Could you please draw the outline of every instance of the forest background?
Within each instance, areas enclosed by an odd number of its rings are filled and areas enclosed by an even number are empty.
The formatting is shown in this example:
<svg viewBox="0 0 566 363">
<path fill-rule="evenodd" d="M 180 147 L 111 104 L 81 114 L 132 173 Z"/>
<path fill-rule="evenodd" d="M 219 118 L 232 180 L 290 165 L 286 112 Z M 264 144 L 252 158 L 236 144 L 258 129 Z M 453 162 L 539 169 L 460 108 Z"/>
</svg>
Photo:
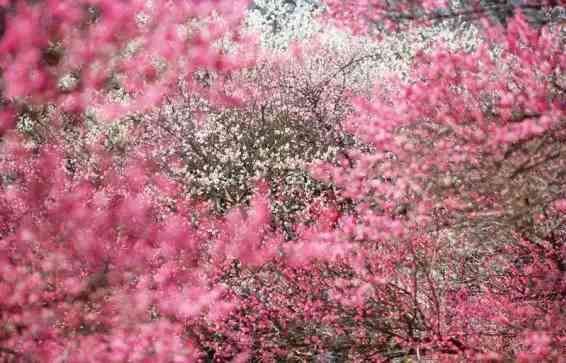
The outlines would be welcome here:
<svg viewBox="0 0 566 363">
<path fill-rule="evenodd" d="M 357 1 L 247 0 L 0 0 L 0 360 L 8 362 L 469 362 L 562 362 L 566 353 L 566 182 L 565 16 L 563 0 Z"/>
</svg>

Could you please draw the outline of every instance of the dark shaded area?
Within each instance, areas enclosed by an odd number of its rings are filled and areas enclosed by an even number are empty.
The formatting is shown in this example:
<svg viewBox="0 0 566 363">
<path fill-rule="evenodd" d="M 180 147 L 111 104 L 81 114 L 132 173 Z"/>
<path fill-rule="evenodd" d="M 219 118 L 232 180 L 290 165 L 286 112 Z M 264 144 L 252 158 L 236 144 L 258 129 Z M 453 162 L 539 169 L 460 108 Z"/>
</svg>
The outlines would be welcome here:
<svg viewBox="0 0 566 363">
<path fill-rule="evenodd" d="M 0 7 L 0 39 L 4 36 L 6 25 L 6 11 L 5 7 Z"/>
</svg>

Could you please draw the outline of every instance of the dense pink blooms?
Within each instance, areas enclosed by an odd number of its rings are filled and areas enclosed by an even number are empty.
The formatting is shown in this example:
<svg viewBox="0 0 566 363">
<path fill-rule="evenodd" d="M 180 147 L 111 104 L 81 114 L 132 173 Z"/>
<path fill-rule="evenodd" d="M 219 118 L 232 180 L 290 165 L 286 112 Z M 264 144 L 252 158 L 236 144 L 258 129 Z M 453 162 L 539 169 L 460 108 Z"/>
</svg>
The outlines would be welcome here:
<svg viewBox="0 0 566 363">
<path fill-rule="evenodd" d="M 438 44 L 417 54 L 406 78 L 392 77 L 367 94 L 363 87 L 346 89 L 346 67 L 328 76 L 334 50 L 293 44 L 286 59 L 264 54 L 259 65 L 257 42 L 240 30 L 248 1 L 108 1 L 0 1 L 3 24 L 0 40 L 0 361 L 33 362 L 341 361 L 361 362 L 394 360 L 560 362 L 566 354 L 566 243 L 566 137 L 563 24 L 533 27 L 519 10 L 499 26 L 485 20 L 477 47 L 465 51 Z M 289 226 L 275 223 L 272 207 L 287 196 L 277 191 L 279 179 L 259 181 L 247 202 L 218 214 L 207 200 L 189 199 L 185 184 L 171 173 L 188 158 L 185 152 L 163 153 L 177 135 L 156 124 L 152 131 L 134 127 L 124 139 L 111 122 L 123 116 L 142 126 L 136 115 L 162 106 L 163 99 L 178 97 L 231 111 L 249 108 L 264 122 L 260 101 L 268 99 L 270 107 L 329 131 L 325 135 L 342 149 L 310 166 L 311 175 L 330 187 L 315 196 L 293 195 L 306 204 Z M 393 13 L 416 17 L 447 5 L 442 1 L 327 1 L 326 17 L 363 34 L 374 21 L 394 21 Z M 94 122 L 89 112 L 100 112 L 108 122 Z M 560 2 L 542 1 L 540 7 L 558 6 Z M 335 140 L 348 132 L 353 141 Z"/>
</svg>

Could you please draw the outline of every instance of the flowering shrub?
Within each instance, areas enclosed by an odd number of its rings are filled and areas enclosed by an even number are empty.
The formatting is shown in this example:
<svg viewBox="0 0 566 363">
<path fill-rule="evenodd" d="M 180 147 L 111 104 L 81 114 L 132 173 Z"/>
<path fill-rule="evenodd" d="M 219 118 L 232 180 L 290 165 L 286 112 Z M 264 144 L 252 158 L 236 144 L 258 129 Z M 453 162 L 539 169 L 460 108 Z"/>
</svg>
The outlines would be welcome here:
<svg viewBox="0 0 566 363">
<path fill-rule="evenodd" d="M 563 45 L 560 27 L 549 27 L 539 31 L 530 28 L 521 15 L 510 21 L 505 30 L 492 27 L 484 44 L 471 54 L 441 49 L 418 59 L 411 82 L 395 84 L 387 94 L 379 88 L 371 99 L 358 99 L 356 116 L 348 120 L 348 129 L 375 147 L 374 153 L 351 151 L 350 162 L 338 167 L 321 165 L 313 171 L 325 180 L 331 180 L 339 186 L 344 194 L 356 200 L 355 218 L 344 219 L 330 241 L 354 241 L 349 265 L 356 268 L 355 279 L 360 282 L 343 295 L 343 301 L 362 310 L 373 309 L 370 320 L 384 323 L 381 339 L 393 339 L 396 349 L 380 352 L 382 360 L 398 356 L 426 354 L 441 359 L 452 360 L 454 355 L 491 359 L 531 360 L 522 339 L 530 331 L 545 331 L 544 359 L 556 359 L 563 353 L 564 321 L 559 307 L 564 291 L 564 217 L 554 203 L 564 198 L 563 151 L 564 124 Z M 363 297 L 352 300 L 361 291 Z"/>
<path fill-rule="evenodd" d="M 354 199 L 354 211 L 341 216 L 329 202 L 314 227 L 297 228 L 298 241 L 283 248 L 287 260 L 271 263 L 256 271 L 232 266 L 224 276 L 242 299 L 241 308 L 222 324 L 200 328 L 200 340 L 221 360 L 235 353 L 224 347 L 250 349 L 254 358 L 266 361 L 303 361 L 308 360 L 387 361 L 409 357 L 448 361 L 558 361 L 564 353 L 564 323 L 562 304 L 564 293 L 564 216 L 561 207 L 564 196 L 564 125 L 563 44 L 557 27 L 535 32 L 520 15 L 509 23 L 505 33 L 493 27 L 486 42 L 471 53 L 442 49 L 419 56 L 410 79 L 390 85 L 386 91 L 379 87 L 371 98 L 356 100 L 356 114 L 347 121 L 345 128 L 373 146 L 367 150 L 350 150 L 339 165 L 321 163 L 312 173 L 337 187 L 339 196 Z M 538 73 L 531 64 L 545 64 Z"/>
<path fill-rule="evenodd" d="M 183 320 L 204 313 L 219 317 L 230 310 L 230 300 L 216 301 L 225 293 L 210 277 L 223 260 L 236 258 L 244 263 L 259 264 L 274 252 L 268 240 L 277 243 L 277 236 L 268 237 L 262 226 L 269 225 L 269 212 L 261 194 L 251 203 L 253 210 L 245 216 L 234 213 L 225 221 L 206 217 L 206 209 L 179 199 L 173 213 L 166 202 L 179 196 L 174 182 L 159 174 L 146 157 L 129 154 L 116 159 L 111 153 L 124 142 L 117 129 L 98 124 L 96 119 L 83 113 L 89 106 L 109 118 L 134 109 L 138 111 L 153 106 L 180 76 L 190 76 L 202 67 L 221 72 L 238 64 L 213 44 L 240 21 L 244 8 L 236 2 L 204 2 L 194 3 L 144 2 L 11 1 L 1 3 L 2 27 L 0 42 L 0 62 L 2 70 L 2 136 L 0 218 L 0 357 L 2 361 L 119 361 L 130 360 L 183 361 L 196 359 L 201 352 L 188 343 Z M 246 223 L 250 228 L 246 233 L 229 226 Z M 190 213 L 200 221 L 195 226 L 185 217 Z M 191 19 L 200 27 L 187 33 Z M 172 59 L 175 53 L 184 53 L 183 59 Z M 116 97 L 111 94 L 117 88 L 122 93 Z M 254 237 L 256 245 L 242 249 L 251 242 Z M 264 253 L 255 253 L 261 244 Z"/>
<path fill-rule="evenodd" d="M 441 26 L 439 43 L 413 41 L 435 27 L 383 38 L 373 49 L 401 38 L 400 64 L 392 62 L 391 78 L 378 62 L 397 57 L 386 50 L 379 57 L 368 48 L 341 49 L 304 41 L 282 46 L 290 38 L 282 37 L 273 48 L 289 53 L 261 53 L 247 32 L 255 22 L 243 22 L 247 2 L 221 1 L 21 1 L 0 1 L 0 66 L 2 73 L 0 180 L 0 358 L 5 361 L 160 361 L 391 361 L 401 359 L 445 361 L 560 361 L 564 355 L 566 324 L 564 311 L 566 239 L 564 29 L 560 21 L 534 28 L 519 10 L 498 25 L 481 16 L 464 44 L 452 44 Z M 380 2 L 328 2 L 324 16 L 363 32 L 375 21 L 392 16 L 425 17 L 440 5 L 435 2 Z M 305 165 L 315 159 L 309 170 L 314 185 L 285 186 L 288 176 L 306 176 Z M 521 2 L 513 8 L 557 10 L 561 2 L 546 1 L 538 3 Z M 278 208 L 287 204 L 301 206 L 288 226 Z M 371 91 L 364 78 L 377 80 Z"/>
<path fill-rule="evenodd" d="M 102 131 L 107 149 L 122 157 L 143 150 L 144 158 L 152 160 L 170 177 L 184 184 L 187 198 L 209 201 L 217 212 L 224 213 L 228 208 L 248 202 L 258 181 L 269 181 L 275 226 L 292 223 L 295 214 L 317 195 L 331 187 L 317 182 L 308 176 L 307 165 L 315 159 L 333 161 L 337 152 L 356 141 L 341 130 L 341 123 L 351 109 L 349 101 L 352 93 L 369 92 L 369 86 L 357 84 L 361 77 L 358 69 L 375 59 L 372 55 L 354 51 L 348 53 L 328 48 L 314 40 L 311 46 L 302 50 L 306 59 L 293 62 L 283 61 L 280 57 L 267 54 L 254 66 L 224 75 L 210 71 L 198 73 L 195 78 L 206 87 L 209 80 L 223 85 L 226 97 L 237 95 L 242 102 L 230 107 L 220 106 L 187 88 L 187 83 L 180 82 L 177 92 L 168 96 L 167 102 L 151 113 L 133 115 L 113 123 L 106 131 Z M 328 68 L 322 69 L 318 66 L 325 62 Z"/>
</svg>

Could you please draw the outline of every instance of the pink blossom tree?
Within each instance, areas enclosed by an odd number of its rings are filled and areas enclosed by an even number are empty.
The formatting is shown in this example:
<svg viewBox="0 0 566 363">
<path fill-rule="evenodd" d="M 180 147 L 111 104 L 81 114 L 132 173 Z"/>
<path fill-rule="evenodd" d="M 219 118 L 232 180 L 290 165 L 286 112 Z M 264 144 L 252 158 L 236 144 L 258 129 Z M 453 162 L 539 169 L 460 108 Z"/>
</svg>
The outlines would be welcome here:
<svg viewBox="0 0 566 363">
<path fill-rule="evenodd" d="M 335 288 L 344 302 L 365 312 L 389 348 L 373 353 L 385 360 L 406 356 L 427 356 L 450 361 L 457 359 L 517 360 L 521 361 L 556 360 L 563 355 L 565 325 L 562 304 L 564 293 L 564 212 L 561 206 L 564 198 L 564 93 L 563 74 L 565 61 L 560 25 L 533 29 L 519 12 L 504 28 L 486 23 L 485 42 L 472 52 L 455 52 L 442 47 L 419 55 L 409 82 L 391 82 L 386 89 L 377 88 L 373 97 L 356 101 L 357 115 L 348 121 L 349 129 L 375 148 L 369 153 L 352 150 L 340 166 L 318 165 L 314 170 L 315 174 L 340 186 L 342 193 L 355 201 L 356 213 L 341 220 L 334 234 L 325 238 L 338 244 L 351 243 L 348 261 L 355 274 L 350 289 Z"/>
<path fill-rule="evenodd" d="M 256 62 L 256 43 L 241 30 L 247 1 L 0 1 L 0 65 L 2 76 L 0 183 L 0 359 L 8 361 L 220 361 L 391 361 L 404 358 L 444 361 L 560 361 L 565 354 L 565 190 L 564 41 L 560 22 L 533 28 L 519 10 L 502 25 L 483 20 L 481 39 L 472 49 L 458 50 L 441 43 L 417 53 L 407 75 L 381 80 L 369 95 L 339 87 L 345 69 L 327 75 L 328 63 L 296 46 L 294 54 L 308 59 L 260 64 L 263 73 L 246 73 Z M 207 202 L 188 199 L 183 186 L 167 172 L 159 151 L 174 139 L 147 137 L 162 134 L 160 126 L 144 135 L 124 134 L 110 122 L 156 108 L 181 85 L 204 102 L 236 115 L 266 107 L 290 109 L 293 117 L 303 117 L 319 127 L 329 124 L 359 140 L 333 158 L 312 164 L 311 173 L 334 190 L 308 202 L 292 229 L 294 237 L 284 243 L 283 232 L 271 222 L 269 181 L 258 181 L 245 206 L 230 208 L 222 215 L 213 214 Z M 326 15 L 363 33 L 374 20 L 423 17 L 425 27 L 439 14 L 437 2 L 329 2 Z M 558 8 L 558 1 L 521 2 L 512 9 Z M 485 15 L 483 2 L 469 2 L 469 14 Z M 353 94 L 351 106 L 335 98 Z M 294 90 L 304 93 L 298 99 L 288 96 Z M 306 67 L 314 65 L 314 80 Z"/>
<path fill-rule="evenodd" d="M 297 226 L 297 240 L 284 245 L 285 258 L 249 271 L 233 265 L 224 275 L 242 300 L 239 310 L 222 324 L 200 328 L 200 339 L 222 360 L 234 354 L 223 347 L 241 346 L 251 350 L 254 360 L 314 361 L 318 360 L 385 361 L 408 358 L 442 361 L 559 361 L 564 354 L 564 232 L 564 124 L 563 43 L 558 25 L 534 30 L 520 14 L 503 27 L 492 25 L 486 29 L 485 41 L 471 52 L 440 47 L 417 57 L 409 80 L 392 80 L 384 87 L 376 87 L 375 94 L 355 101 L 356 114 L 346 122 L 346 127 L 371 147 L 364 150 L 350 150 L 338 164 L 321 163 L 313 168 L 314 175 L 338 187 L 338 198 L 350 198 L 355 210 L 338 215 L 330 202 L 322 212 L 313 204 L 311 211 L 315 226 Z"/>
<path fill-rule="evenodd" d="M 234 211 L 224 219 L 208 216 L 206 208 L 181 198 L 177 184 L 162 174 L 144 154 L 144 145 L 119 159 L 104 147 L 102 135 L 84 114 L 94 108 L 105 120 L 154 107 L 181 77 L 191 81 L 194 73 L 202 68 L 221 73 L 248 63 L 251 57 L 237 57 L 238 45 L 254 46 L 235 31 L 242 18 L 246 4 L 241 2 L 95 1 L 14 1 L 1 3 L 0 66 L 2 73 L 2 138 L 0 210 L 0 322 L 0 358 L 4 361 L 188 361 L 198 359 L 201 351 L 191 343 L 185 320 L 203 314 L 217 320 L 230 310 L 232 303 L 223 297 L 224 289 L 214 282 L 214 271 L 227 259 L 238 259 L 241 263 L 260 264 L 271 255 L 280 238 L 263 227 L 269 224 L 270 215 L 265 195 L 259 192 L 252 201 L 249 213 Z M 218 101 L 214 88 L 205 90 L 192 81 L 190 88 Z M 214 43 L 231 40 L 234 50 L 228 55 Z M 169 207 L 169 200 L 177 200 L 175 211 Z M 247 231 L 234 227 L 246 223 Z M 199 222 L 191 223 L 190 214 Z"/>
</svg>

